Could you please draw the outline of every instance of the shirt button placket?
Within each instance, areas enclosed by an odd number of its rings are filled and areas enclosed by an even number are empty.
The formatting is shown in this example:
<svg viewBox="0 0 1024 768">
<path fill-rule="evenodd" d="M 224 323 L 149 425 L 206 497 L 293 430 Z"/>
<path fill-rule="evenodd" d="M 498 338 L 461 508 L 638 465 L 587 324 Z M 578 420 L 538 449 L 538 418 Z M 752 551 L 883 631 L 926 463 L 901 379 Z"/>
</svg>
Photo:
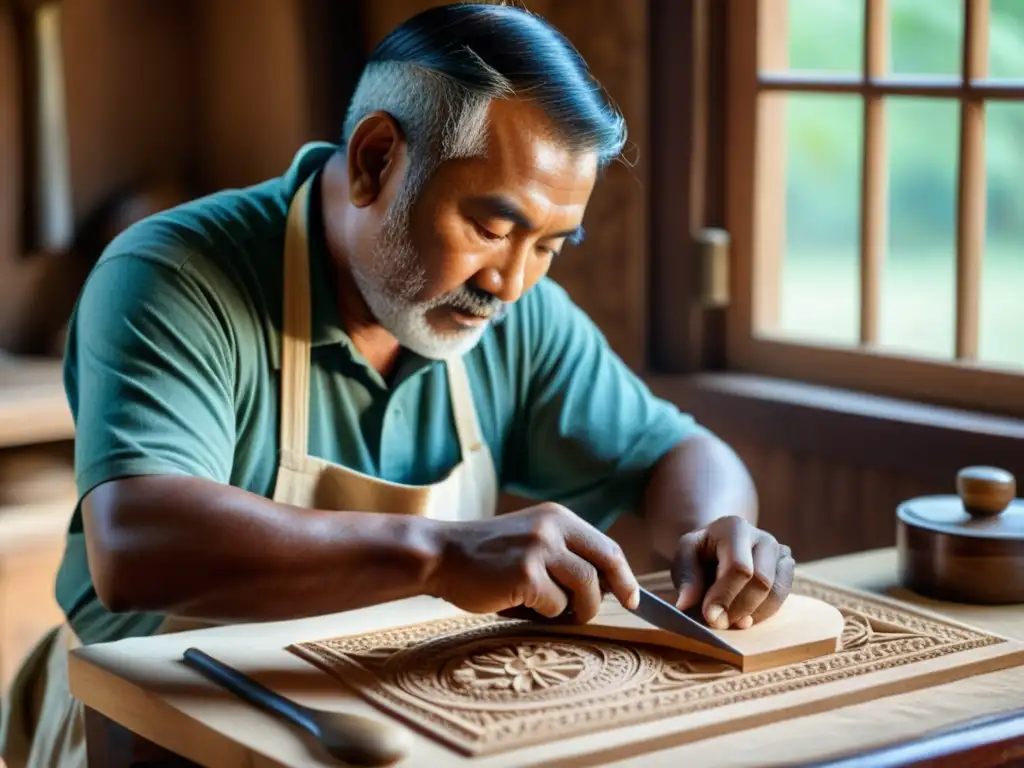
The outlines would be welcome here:
<svg viewBox="0 0 1024 768">
<path fill-rule="evenodd" d="M 381 471 L 386 477 L 393 478 L 406 476 L 408 468 L 410 445 L 410 431 L 405 412 L 401 405 L 389 406 L 385 416 L 381 438 Z"/>
</svg>

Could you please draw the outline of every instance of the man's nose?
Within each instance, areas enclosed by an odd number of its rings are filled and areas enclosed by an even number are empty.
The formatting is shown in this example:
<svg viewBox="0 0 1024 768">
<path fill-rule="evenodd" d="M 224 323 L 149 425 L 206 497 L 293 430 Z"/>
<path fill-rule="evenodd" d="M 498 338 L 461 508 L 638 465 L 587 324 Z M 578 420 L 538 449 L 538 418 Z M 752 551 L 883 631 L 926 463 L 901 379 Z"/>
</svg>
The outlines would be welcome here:
<svg viewBox="0 0 1024 768">
<path fill-rule="evenodd" d="M 528 245 L 523 245 L 509 248 L 501 262 L 489 265 L 478 273 L 478 287 L 506 303 L 513 303 L 519 299 L 523 292 L 528 254 Z"/>
</svg>

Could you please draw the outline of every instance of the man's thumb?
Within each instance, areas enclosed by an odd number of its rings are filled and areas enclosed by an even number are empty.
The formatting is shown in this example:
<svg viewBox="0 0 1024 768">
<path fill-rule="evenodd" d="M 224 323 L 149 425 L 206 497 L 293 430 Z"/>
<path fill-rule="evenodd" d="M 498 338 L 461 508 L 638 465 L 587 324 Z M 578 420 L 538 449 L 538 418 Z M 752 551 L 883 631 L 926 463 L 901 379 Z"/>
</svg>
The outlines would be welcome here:
<svg viewBox="0 0 1024 768">
<path fill-rule="evenodd" d="M 700 554 L 706 532 L 702 530 L 689 533 L 681 538 L 677 550 L 671 570 L 673 582 L 678 591 L 676 606 L 681 610 L 687 610 L 701 602 L 706 590 L 705 576 L 700 558 Z"/>
</svg>

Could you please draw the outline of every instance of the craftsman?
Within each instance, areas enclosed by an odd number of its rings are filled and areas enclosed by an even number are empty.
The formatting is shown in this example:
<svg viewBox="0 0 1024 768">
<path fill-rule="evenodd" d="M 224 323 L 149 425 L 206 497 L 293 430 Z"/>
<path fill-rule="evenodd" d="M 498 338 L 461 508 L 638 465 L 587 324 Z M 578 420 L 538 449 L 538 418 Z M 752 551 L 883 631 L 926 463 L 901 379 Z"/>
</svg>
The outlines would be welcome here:
<svg viewBox="0 0 1024 768">
<path fill-rule="evenodd" d="M 3 755 L 12 768 L 84 764 L 81 712 L 68 693 L 64 671 L 68 647 L 215 623 L 281 620 L 342 611 L 425 593 L 475 613 L 526 607 L 547 618 L 571 609 L 579 622 L 594 617 L 604 589 L 629 606 L 637 599 L 636 580 L 618 546 L 602 532 L 623 510 L 645 516 L 655 547 L 672 562 L 681 607 L 700 605 L 712 626 L 745 628 L 776 611 L 789 592 L 794 564 L 788 549 L 756 526 L 756 496 L 746 469 L 724 443 L 651 393 L 612 351 L 596 327 L 545 274 L 560 252 L 582 238 L 583 214 L 603 168 L 620 156 L 627 135 L 624 124 L 567 41 L 534 14 L 504 5 L 452 5 L 429 10 L 398 27 L 373 53 L 349 106 L 340 145 L 308 144 L 279 179 L 206 197 L 143 221 L 112 241 L 88 280 L 70 323 L 64 380 L 76 425 L 76 475 L 81 502 L 72 522 L 56 591 L 69 623 L 47 635 L 19 672 Z M 495 517 L 499 489 L 537 501 L 523 510 Z"/>
</svg>

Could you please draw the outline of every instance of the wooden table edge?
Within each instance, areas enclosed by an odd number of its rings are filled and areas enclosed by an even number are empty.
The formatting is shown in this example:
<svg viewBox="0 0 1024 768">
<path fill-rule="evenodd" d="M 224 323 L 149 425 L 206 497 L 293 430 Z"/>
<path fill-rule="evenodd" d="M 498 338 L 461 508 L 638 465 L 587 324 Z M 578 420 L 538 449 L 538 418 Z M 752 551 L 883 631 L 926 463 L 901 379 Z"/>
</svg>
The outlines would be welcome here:
<svg viewBox="0 0 1024 768">
<path fill-rule="evenodd" d="M 1024 708 L 966 720 L 923 734 L 860 752 L 830 756 L 824 759 L 788 764 L 793 768 L 851 768 L 869 765 L 873 768 L 919 765 L 938 766 L 962 766 L 968 758 L 972 768 L 1024 764 Z M 126 734 L 143 746 L 120 744 L 121 749 L 130 748 L 131 760 L 122 764 L 136 766 L 165 766 L 169 768 L 181 768 L 197 765 L 186 758 L 166 750 L 108 717 L 97 707 L 83 702 L 91 728 L 86 729 L 92 734 L 105 733 L 103 740 L 124 742 Z M 798 570 L 815 580 L 854 592 L 866 592 L 884 600 L 893 599 L 883 594 L 845 583 L 825 574 L 817 575 L 824 565 L 841 560 L 854 560 L 882 557 L 895 552 L 895 548 L 880 548 L 850 555 L 801 564 Z M 655 571 L 638 576 L 641 583 L 648 584 L 663 577 L 666 571 Z M 914 605 L 914 609 L 942 618 L 943 613 L 930 607 Z M 123 763 L 95 762 L 90 759 L 89 766 L 115 766 Z M 92 662 L 86 658 L 77 658 L 79 663 L 92 667 Z M 955 619 L 958 623 L 969 624 L 960 619 Z"/>
<path fill-rule="evenodd" d="M 961 766 L 969 754 L 971 767 L 1014 765 L 1024 762 L 1024 708 L 1018 708 L 1004 713 L 979 717 L 911 739 L 836 758 L 795 764 L 790 768 L 860 768 L 867 765 L 873 768 L 899 768 L 916 765 L 941 766 Z"/>
</svg>

